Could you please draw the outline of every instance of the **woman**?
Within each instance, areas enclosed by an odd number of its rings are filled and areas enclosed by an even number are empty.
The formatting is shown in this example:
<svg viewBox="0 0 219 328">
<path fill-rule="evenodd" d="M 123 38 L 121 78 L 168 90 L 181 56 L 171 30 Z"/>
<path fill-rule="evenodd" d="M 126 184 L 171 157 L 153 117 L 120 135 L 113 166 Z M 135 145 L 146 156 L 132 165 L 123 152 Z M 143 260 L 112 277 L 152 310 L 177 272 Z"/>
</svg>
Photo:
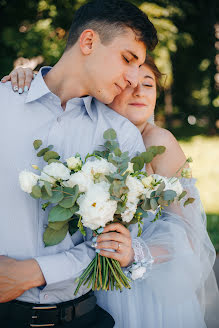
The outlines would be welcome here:
<svg viewBox="0 0 219 328">
<path fill-rule="evenodd" d="M 184 207 L 182 201 L 180 205 L 175 204 L 166 208 L 159 220 L 152 224 L 153 214 L 145 219 L 142 236 L 137 238 L 137 226 L 131 226 L 131 232 L 117 224 L 116 234 L 110 226 L 106 227 L 103 234 L 97 238 L 97 249 L 101 249 L 100 254 L 110 257 L 117 256 L 122 266 L 125 256 L 133 257 L 133 252 L 138 263 L 146 268 L 146 272 L 143 278 L 133 281 L 131 290 L 101 292 L 96 292 L 98 304 L 109 312 L 114 318 L 116 322 L 115 328 L 170 328 L 174 327 L 187 328 L 218 328 L 217 310 L 213 310 L 219 305 L 217 287 L 212 269 L 215 258 L 215 252 L 210 240 L 206 231 L 206 218 L 202 210 L 199 195 L 195 185 L 196 180 L 192 178 L 188 179 L 182 178 L 181 183 L 188 192 L 187 196 L 196 198 L 194 203 Z M 149 56 L 140 71 L 139 82 L 135 89 L 128 87 L 118 96 L 114 100 L 110 107 L 128 119 L 140 129 L 146 148 L 155 145 L 163 145 L 167 148 L 163 154 L 155 157 L 147 168 L 147 172 L 163 175 L 169 177 L 175 175 L 175 173 L 184 164 L 186 160 L 185 156 L 176 140 L 170 132 L 154 125 L 153 117 L 156 100 L 157 88 L 161 74 Z M 28 81 L 24 84 L 25 71 L 19 69 L 19 74 L 23 79 L 21 87 L 28 86 Z M 16 81 L 17 72 L 13 72 L 13 86 L 17 86 Z M 110 253 L 102 249 L 109 248 L 115 249 L 116 253 Z M 30 82 L 32 78 L 32 71 L 27 70 Z M 11 79 L 9 75 L 5 80 Z M 132 245 L 129 243 L 132 237 Z"/>
</svg>

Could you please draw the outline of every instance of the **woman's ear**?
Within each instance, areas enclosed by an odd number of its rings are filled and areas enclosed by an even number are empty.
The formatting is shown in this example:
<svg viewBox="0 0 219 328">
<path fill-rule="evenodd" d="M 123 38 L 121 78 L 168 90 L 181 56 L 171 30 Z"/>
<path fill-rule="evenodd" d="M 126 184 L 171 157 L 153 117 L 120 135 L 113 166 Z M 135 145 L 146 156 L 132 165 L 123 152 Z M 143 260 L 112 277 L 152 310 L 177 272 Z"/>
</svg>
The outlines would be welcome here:
<svg viewBox="0 0 219 328">
<path fill-rule="evenodd" d="M 83 31 L 80 36 L 79 41 L 80 48 L 81 50 L 84 55 L 90 55 L 93 50 L 95 42 L 97 38 L 97 34 L 91 29 L 87 29 Z"/>
</svg>

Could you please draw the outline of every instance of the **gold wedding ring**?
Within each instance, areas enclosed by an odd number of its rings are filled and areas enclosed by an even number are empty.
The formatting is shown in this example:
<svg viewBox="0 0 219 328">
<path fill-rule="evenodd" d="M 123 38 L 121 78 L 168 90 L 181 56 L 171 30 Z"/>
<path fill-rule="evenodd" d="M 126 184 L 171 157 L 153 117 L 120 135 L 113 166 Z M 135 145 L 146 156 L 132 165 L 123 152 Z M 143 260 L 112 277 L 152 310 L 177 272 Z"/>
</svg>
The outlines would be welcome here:
<svg viewBox="0 0 219 328">
<path fill-rule="evenodd" d="M 118 242 L 118 246 L 116 250 L 117 251 L 121 250 L 120 249 L 121 244 L 119 243 Z"/>
</svg>

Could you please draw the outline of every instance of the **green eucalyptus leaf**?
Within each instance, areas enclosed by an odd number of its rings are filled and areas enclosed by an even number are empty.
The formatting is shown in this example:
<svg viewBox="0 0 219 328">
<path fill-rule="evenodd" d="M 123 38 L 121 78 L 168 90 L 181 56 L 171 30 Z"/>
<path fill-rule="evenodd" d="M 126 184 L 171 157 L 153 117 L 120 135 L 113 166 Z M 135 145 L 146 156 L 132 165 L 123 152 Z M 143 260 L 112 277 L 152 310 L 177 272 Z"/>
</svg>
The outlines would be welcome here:
<svg viewBox="0 0 219 328">
<path fill-rule="evenodd" d="M 145 211 L 147 211 L 151 209 L 150 199 L 145 197 L 145 198 L 142 205 L 141 204 L 141 208 Z"/>
<path fill-rule="evenodd" d="M 52 196 L 52 194 L 51 185 L 48 181 L 44 181 L 44 182 L 45 189 L 47 193 L 51 198 Z"/>
<path fill-rule="evenodd" d="M 48 159 L 48 164 L 55 163 L 62 163 L 62 162 L 56 159 L 50 159 L 49 161 Z"/>
<path fill-rule="evenodd" d="M 58 231 L 58 230 L 62 229 L 63 226 L 67 224 L 70 219 L 69 219 L 65 221 L 49 222 L 48 225 L 51 229 Z"/>
<path fill-rule="evenodd" d="M 187 193 L 185 190 L 179 195 L 178 200 L 180 201 Z"/>
<path fill-rule="evenodd" d="M 156 146 L 151 146 L 146 150 L 149 152 L 151 152 L 155 157 L 158 153 L 158 147 Z"/>
<path fill-rule="evenodd" d="M 59 230 L 58 231 L 53 229 L 48 226 L 45 231 L 43 237 L 43 239 L 45 246 L 51 246 L 59 244 L 62 240 L 63 241 L 68 231 L 68 223 L 67 223 Z"/>
<path fill-rule="evenodd" d="M 49 152 L 49 148 L 47 147 L 42 149 L 37 153 L 37 157 L 42 157 L 48 150 Z"/>
<path fill-rule="evenodd" d="M 45 185 L 43 185 L 41 189 L 42 197 L 43 200 L 50 200 L 50 196 L 48 194 L 46 190 Z"/>
<path fill-rule="evenodd" d="M 61 201 L 64 197 L 64 195 L 62 191 L 64 189 L 60 186 L 56 186 L 52 191 L 52 197 L 50 198 L 50 202 L 53 203 L 57 203 Z"/>
<path fill-rule="evenodd" d="M 164 153 L 166 149 L 166 147 L 164 146 L 157 146 L 157 154 L 159 154 L 159 155 Z"/>
<path fill-rule="evenodd" d="M 110 128 L 111 129 L 106 130 L 103 135 L 104 139 L 109 140 L 115 140 L 117 137 L 117 135 L 114 129 Z"/>
<path fill-rule="evenodd" d="M 128 188 L 125 184 L 124 181 L 116 180 L 114 180 L 110 187 L 110 194 L 113 196 L 115 196 L 119 198 L 124 194 L 128 192 L 129 189 Z"/>
<path fill-rule="evenodd" d="M 154 156 L 152 152 L 148 151 L 142 153 L 139 155 L 143 158 L 144 162 L 145 163 L 149 163 L 153 160 Z"/>
<path fill-rule="evenodd" d="M 155 211 L 159 205 L 158 205 L 157 201 L 153 198 L 151 199 L 150 200 L 151 209 L 154 211 Z"/>
<path fill-rule="evenodd" d="M 122 153 L 120 149 L 118 147 L 114 149 L 114 154 L 117 156 L 121 156 Z"/>
<path fill-rule="evenodd" d="M 162 206 L 168 206 L 169 205 L 169 201 L 165 201 L 161 196 L 158 200 L 158 204 Z"/>
<path fill-rule="evenodd" d="M 177 195 L 175 191 L 171 190 L 166 190 L 162 192 L 162 196 L 165 201 L 170 201 L 174 200 L 174 199 Z"/>
<path fill-rule="evenodd" d="M 61 207 L 62 206 L 57 205 L 51 209 L 48 216 L 48 221 L 51 222 L 61 221 L 65 221 L 70 218 L 72 217 L 72 211 L 70 209 Z"/>
<path fill-rule="evenodd" d="M 156 196 L 160 196 L 163 191 L 165 187 L 165 182 L 164 184 L 163 180 L 157 189 L 155 193 Z"/>
<path fill-rule="evenodd" d="M 46 152 L 43 157 L 46 162 L 47 162 L 51 159 L 59 159 L 60 157 L 58 153 L 53 151 L 50 151 L 50 150 Z"/>
<path fill-rule="evenodd" d="M 35 150 L 39 149 L 42 144 L 42 141 L 38 139 L 33 142 L 33 147 L 34 145 Z"/>
<path fill-rule="evenodd" d="M 194 198 L 188 198 L 184 203 L 184 207 L 188 205 L 193 203 L 195 200 Z"/>
<path fill-rule="evenodd" d="M 42 197 L 42 194 L 41 189 L 38 185 L 34 185 L 36 186 L 33 186 L 31 194 L 30 194 L 33 198 L 37 199 Z"/>
<path fill-rule="evenodd" d="M 135 157 L 131 159 L 131 163 L 134 163 L 133 167 L 134 171 L 140 171 L 144 166 L 144 161 L 142 157 L 138 156 Z"/>
<path fill-rule="evenodd" d="M 72 213 L 72 215 L 76 213 L 79 209 L 79 207 L 76 203 L 74 206 L 70 208 L 70 209 Z"/>
</svg>

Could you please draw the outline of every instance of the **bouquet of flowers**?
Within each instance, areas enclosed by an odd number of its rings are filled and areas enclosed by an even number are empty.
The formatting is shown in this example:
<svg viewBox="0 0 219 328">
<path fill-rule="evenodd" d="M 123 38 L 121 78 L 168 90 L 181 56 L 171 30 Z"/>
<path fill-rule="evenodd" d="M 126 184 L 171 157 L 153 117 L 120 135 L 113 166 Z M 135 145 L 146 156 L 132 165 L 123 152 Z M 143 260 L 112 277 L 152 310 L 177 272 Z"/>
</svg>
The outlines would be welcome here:
<svg viewBox="0 0 219 328">
<path fill-rule="evenodd" d="M 143 218 L 147 217 L 149 211 L 156 213 L 154 221 L 158 219 L 164 206 L 168 206 L 176 200 L 181 200 L 186 194 L 181 185 L 179 179 L 174 177 L 169 179 L 155 174 L 148 176 L 146 172 L 142 170 L 145 164 L 151 162 L 154 157 L 165 152 L 165 146 L 152 146 L 146 151 L 130 159 L 127 152 L 122 153 L 116 140 L 116 132 L 112 129 L 108 129 L 104 134 L 104 150 L 95 152 L 87 155 L 83 162 L 79 154 L 69 158 L 64 163 L 60 161 L 59 153 L 52 151 L 53 145 L 39 150 L 42 145 L 42 140 L 35 140 L 33 144 L 38 157 L 42 157 L 47 163 L 41 171 L 37 165 L 32 165 L 33 168 L 40 171 L 39 175 L 29 171 L 22 171 L 19 176 L 21 189 L 29 194 L 34 198 L 43 200 L 42 209 L 45 210 L 49 205 L 48 224 L 43 237 L 45 246 L 51 246 L 60 243 L 68 233 L 72 234 L 79 229 L 84 236 L 86 233 L 84 228 L 90 228 L 98 235 L 103 227 L 113 222 L 118 222 L 128 228 L 130 224 L 138 224 L 138 237 L 142 231 Z M 102 290 L 130 288 L 129 279 L 122 270 L 118 261 L 97 254 L 86 269 L 77 280 L 78 285 L 75 291 L 75 296 L 81 285 L 86 284 L 94 290 Z M 188 198 L 184 205 L 191 203 L 194 199 Z"/>
</svg>

